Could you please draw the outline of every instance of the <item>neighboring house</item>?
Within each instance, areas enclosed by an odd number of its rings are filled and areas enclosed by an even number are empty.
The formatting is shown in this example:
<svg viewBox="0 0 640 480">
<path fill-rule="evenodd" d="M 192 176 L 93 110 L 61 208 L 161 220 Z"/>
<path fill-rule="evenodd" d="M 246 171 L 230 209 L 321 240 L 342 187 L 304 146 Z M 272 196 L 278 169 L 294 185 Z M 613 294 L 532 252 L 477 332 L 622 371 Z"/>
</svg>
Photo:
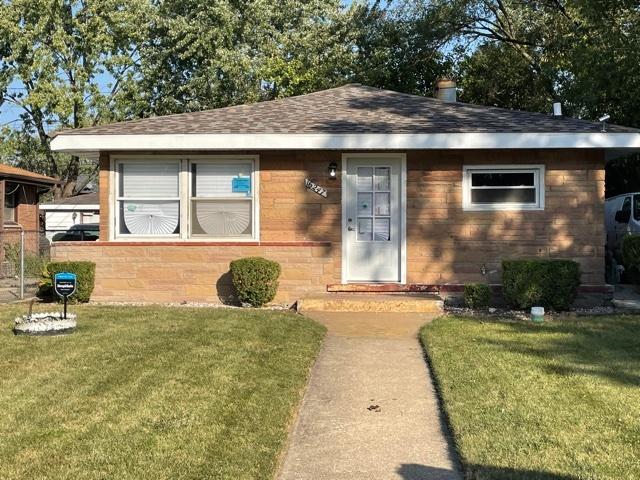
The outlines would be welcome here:
<svg viewBox="0 0 640 480">
<path fill-rule="evenodd" d="M 71 226 L 79 224 L 98 223 L 100 218 L 99 213 L 100 206 L 98 193 L 93 192 L 91 193 L 85 193 L 53 202 L 40 204 L 40 210 L 44 212 L 45 216 L 45 229 L 47 238 L 51 239 L 58 233 L 66 232 Z"/>
<path fill-rule="evenodd" d="M 570 258 L 580 263 L 584 288 L 593 292 L 611 292 L 604 279 L 604 167 L 608 157 L 640 148 L 640 131 L 629 128 L 596 123 L 563 117 L 485 107 L 404 94 L 358 85 L 347 86 L 290 98 L 200 112 L 194 112 L 59 132 L 52 142 L 53 150 L 100 160 L 100 242 L 59 244 L 53 251 L 58 259 L 85 259 L 97 262 L 97 282 L 93 297 L 99 300 L 210 301 L 229 293 L 228 262 L 244 256 L 259 255 L 281 262 L 282 272 L 277 300 L 289 302 L 307 294 L 329 291 L 451 291 L 468 282 L 501 283 L 501 261 L 506 258 Z"/>
<path fill-rule="evenodd" d="M 40 230 L 39 215 L 39 196 L 47 192 L 58 182 L 52 178 L 8 165 L 0 164 L 0 197 L 3 203 L 0 215 L 3 233 L 24 230 L 22 231 L 35 232 Z"/>
<path fill-rule="evenodd" d="M 45 254 L 43 248 L 48 248 L 48 242 L 41 243 L 39 212 L 38 206 L 40 195 L 47 192 L 57 183 L 55 179 L 25 170 L 0 163 L 0 199 L 2 199 L 2 207 L 0 213 L 0 278 L 13 277 L 17 274 L 15 264 L 24 232 L 24 245 L 27 255 L 38 255 Z"/>
</svg>

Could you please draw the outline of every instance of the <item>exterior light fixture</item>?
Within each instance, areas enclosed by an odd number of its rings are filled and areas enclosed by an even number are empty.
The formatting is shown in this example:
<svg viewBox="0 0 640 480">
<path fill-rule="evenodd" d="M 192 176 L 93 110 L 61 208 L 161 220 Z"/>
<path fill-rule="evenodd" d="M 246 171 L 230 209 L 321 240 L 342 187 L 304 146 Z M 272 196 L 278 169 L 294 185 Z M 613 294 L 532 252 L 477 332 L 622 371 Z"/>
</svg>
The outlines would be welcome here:
<svg viewBox="0 0 640 480">
<path fill-rule="evenodd" d="M 331 162 L 328 167 L 328 171 L 329 179 L 334 180 L 336 179 L 337 175 L 337 165 L 335 162 Z"/>
</svg>

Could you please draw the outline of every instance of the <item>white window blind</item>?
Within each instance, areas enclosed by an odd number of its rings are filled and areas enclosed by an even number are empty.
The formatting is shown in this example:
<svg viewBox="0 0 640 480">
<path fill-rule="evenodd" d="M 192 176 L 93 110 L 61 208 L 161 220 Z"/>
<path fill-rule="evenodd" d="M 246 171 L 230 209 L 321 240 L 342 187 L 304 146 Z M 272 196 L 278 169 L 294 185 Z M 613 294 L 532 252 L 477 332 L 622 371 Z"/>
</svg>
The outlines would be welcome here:
<svg viewBox="0 0 640 480">
<path fill-rule="evenodd" d="M 147 164 L 137 163 L 123 163 L 120 170 L 121 186 L 120 196 L 130 198 L 174 198 L 179 196 L 179 183 L 178 179 L 179 167 L 178 163 L 151 163 Z"/>
<path fill-rule="evenodd" d="M 193 165 L 192 172 L 194 180 L 193 196 L 201 198 L 232 197 L 246 197 L 252 192 L 233 192 L 233 181 L 240 178 L 250 179 L 252 171 L 252 167 L 251 163 L 232 163 L 228 164 L 198 163 Z"/>
</svg>

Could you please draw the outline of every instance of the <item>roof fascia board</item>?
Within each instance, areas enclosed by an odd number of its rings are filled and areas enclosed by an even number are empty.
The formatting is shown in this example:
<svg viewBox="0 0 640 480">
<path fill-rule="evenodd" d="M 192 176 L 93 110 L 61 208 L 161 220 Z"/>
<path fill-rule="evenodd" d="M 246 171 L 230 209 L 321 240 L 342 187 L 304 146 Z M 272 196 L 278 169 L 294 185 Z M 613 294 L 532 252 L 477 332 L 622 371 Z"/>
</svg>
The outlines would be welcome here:
<svg viewBox="0 0 640 480">
<path fill-rule="evenodd" d="M 370 150 L 374 149 L 389 150 L 424 149 L 560 149 L 564 148 L 579 149 L 640 149 L 640 133 L 445 133 L 423 134 L 205 134 L 95 135 L 58 135 L 52 140 L 51 149 L 60 152 L 95 152 L 103 150 L 287 150 L 300 149 L 323 150 Z"/>
<path fill-rule="evenodd" d="M 6 180 L 7 182 L 18 183 L 33 186 L 45 188 L 50 188 L 55 185 L 62 183 L 54 179 L 48 180 L 43 179 L 41 180 L 36 178 L 30 177 L 11 174 L 1 174 L 0 178 Z"/>
</svg>

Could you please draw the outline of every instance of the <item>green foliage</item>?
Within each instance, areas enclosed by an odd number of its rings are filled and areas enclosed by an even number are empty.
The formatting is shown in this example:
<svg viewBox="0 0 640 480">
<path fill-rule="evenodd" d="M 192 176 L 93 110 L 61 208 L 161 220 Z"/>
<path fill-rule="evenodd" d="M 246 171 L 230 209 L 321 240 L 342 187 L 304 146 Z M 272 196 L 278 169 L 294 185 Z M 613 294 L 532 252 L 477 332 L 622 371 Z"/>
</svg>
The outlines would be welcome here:
<svg viewBox="0 0 640 480">
<path fill-rule="evenodd" d="M 540 101 L 546 98 L 562 100 L 565 114 L 594 120 L 604 113 L 610 113 L 612 122 L 632 126 L 640 126 L 640 28 L 640 12 L 635 1 L 603 2 L 589 2 L 581 0 L 538 2 L 524 2 L 517 0 L 431 0 L 422 12 L 426 22 L 433 22 L 434 18 L 450 28 L 450 39 L 460 45 L 467 45 L 473 68 L 462 68 L 460 74 L 462 82 L 472 87 L 467 99 L 499 99 L 502 106 L 523 109 L 532 107 L 540 111 L 551 112 L 551 101 L 544 107 Z M 524 87 L 520 93 L 516 89 L 519 84 Z"/>
<path fill-rule="evenodd" d="M 622 253 L 626 276 L 636 284 L 640 278 L 640 236 L 628 235 L 623 239 Z"/>
<path fill-rule="evenodd" d="M 38 293 L 38 297 L 46 300 L 53 300 L 58 298 L 53 289 L 53 278 L 56 273 L 65 272 L 75 273 L 77 276 L 77 288 L 76 292 L 73 296 L 69 297 L 69 301 L 75 303 L 85 303 L 89 301 L 94 288 L 95 278 L 95 263 L 86 261 L 67 261 L 65 262 L 51 262 L 47 264 L 43 272 Z"/>
<path fill-rule="evenodd" d="M 276 262 L 259 257 L 248 257 L 230 262 L 230 270 L 232 277 L 232 281 L 235 288 L 238 300 L 243 304 L 248 304 L 254 307 L 261 307 L 274 299 L 278 288 L 278 278 L 281 272 L 281 266 Z"/>
<path fill-rule="evenodd" d="M 577 289 L 580 284 L 580 268 L 576 262 L 568 260 L 539 260 L 505 260 L 502 265 L 503 273 L 503 293 L 506 301 L 514 308 L 527 309 L 533 306 L 541 306 L 558 310 L 565 310 L 569 308 L 575 299 Z"/>
<path fill-rule="evenodd" d="M 24 259 L 25 276 L 30 277 L 40 277 L 46 264 L 46 260 L 38 255 L 29 252 L 25 252 Z M 5 259 L 11 263 L 13 271 L 16 275 L 19 275 L 20 269 L 20 243 L 13 242 L 15 243 L 5 243 L 3 246 Z"/>
<path fill-rule="evenodd" d="M 479 47 L 459 64 L 458 83 L 460 90 L 460 101 L 477 104 L 540 112 L 548 112 L 553 100 L 544 83 L 544 79 L 534 70 L 529 62 L 520 55 L 518 51 L 508 45 L 497 43 L 487 43 Z"/>
<path fill-rule="evenodd" d="M 141 49 L 141 85 L 146 97 L 141 114 L 162 114 L 213 108 L 305 93 L 345 83 L 354 53 L 349 37 L 348 16 L 340 0 L 278 0 L 270 2 L 221 0 L 212 3 L 199 0 L 166 0 L 158 3 L 149 34 L 153 41 L 145 42 Z"/>
<path fill-rule="evenodd" d="M 388 2 L 386 7 L 381 6 L 383 2 L 355 3 L 350 10 L 351 19 L 349 23 L 353 37 L 354 49 L 357 53 L 352 67 L 354 80 L 364 84 L 402 92 L 429 96 L 433 96 L 435 81 L 440 77 L 449 76 L 452 72 L 453 68 L 451 55 L 446 55 L 441 47 L 449 32 L 442 29 L 441 22 L 435 22 L 431 15 L 425 15 L 419 6 L 410 7 L 408 2 L 404 5 L 393 6 L 393 2 Z"/>
<path fill-rule="evenodd" d="M 606 177 L 605 180 L 605 196 L 608 198 L 622 194 L 640 191 L 640 154 L 634 153 L 622 157 L 613 159 L 607 162 L 605 166 Z"/>
<path fill-rule="evenodd" d="M 76 128 L 121 119 L 127 112 L 127 107 L 137 96 L 138 81 L 136 68 L 139 53 L 138 46 L 146 37 L 145 23 L 152 4 L 146 0 L 112 0 L 90 1 L 71 0 L 60 2 L 45 0 L 17 0 L 0 3 L 0 106 L 6 103 L 18 111 L 20 118 L 2 131 L 2 139 L 14 145 L 10 152 L 4 152 L 2 160 L 59 178 L 66 184 L 61 188 L 57 188 L 58 195 L 68 196 L 72 194 L 81 168 L 79 157 L 52 153 L 48 131 L 59 128 Z"/>
<path fill-rule="evenodd" d="M 469 308 L 476 309 L 486 308 L 489 304 L 491 299 L 491 292 L 490 288 L 487 284 L 479 283 L 473 283 L 464 285 L 464 297 L 465 303 Z"/>
</svg>

